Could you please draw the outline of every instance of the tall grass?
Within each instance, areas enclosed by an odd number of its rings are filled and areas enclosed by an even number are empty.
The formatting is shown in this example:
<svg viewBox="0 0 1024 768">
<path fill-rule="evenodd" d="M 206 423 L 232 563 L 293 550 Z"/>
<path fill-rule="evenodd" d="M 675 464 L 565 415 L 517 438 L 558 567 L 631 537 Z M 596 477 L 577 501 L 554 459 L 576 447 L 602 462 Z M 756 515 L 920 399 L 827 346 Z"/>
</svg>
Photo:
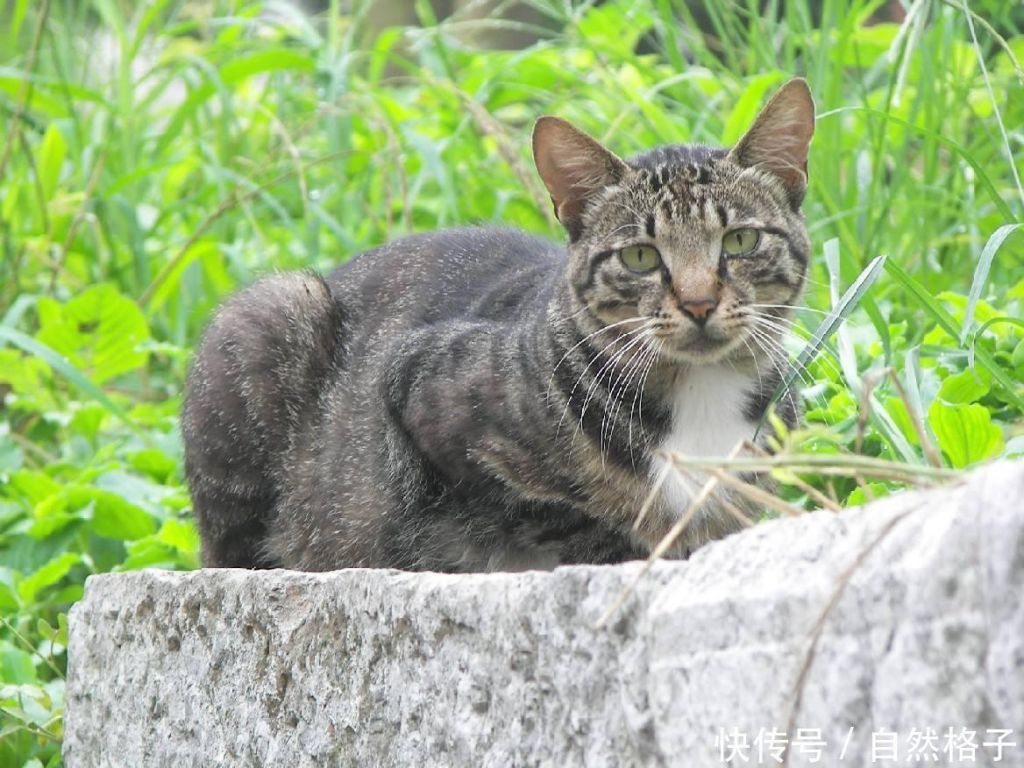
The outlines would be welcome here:
<svg viewBox="0 0 1024 768">
<path fill-rule="evenodd" d="M 499 222 L 560 238 L 528 156 L 529 131 L 536 116 L 551 112 L 573 121 L 624 155 L 663 142 L 729 143 L 738 137 L 768 93 L 792 73 L 809 78 L 819 111 L 806 210 L 816 253 L 806 302 L 813 311 L 853 313 L 819 356 L 804 355 L 796 380 L 805 390 L 808 428 L 788 437 L 788 448 L 828 455 L 854 452 L 919 466 L 935 455 L 952 468 L 1024 452 L 1024 190 L 1024 12 L 1010 3 L 912 0 L 903 23 L 868 23 L 880 1 L 824 0 L 819 3 L 529 0 L 541 22 L 520 28 L 541 38 L 523 51 L 480 51 L 465 43 L 471 33 L 503 25 L 464 13 L 438 22 L 420 2 L 421 26 L 375 29 L 366 5 L 332 2 L 333 12 L 311 20 L 284 3 L 96 0 L 0 1 L 0 476 L 0 765 L 59 765 L 67 612 L 88 573 L 148 566 L 195 568 L 197 544 L 181 476 L 177 415 L 189 353 L 212 307 L 265 270 L 332 266 L 361 250 L 410 232 L 469 222 Z M 845 506 L 888 492 L 900 483 L 825 477 L 809 472 L 783 489 L 790 503 L 806 504 L 808 486 Z M 840 296 L 873 263 L 879 278 L 840 306 Z M 794 353 L 821 321 L 810 311 L 795 332 Z"/>
</svg>

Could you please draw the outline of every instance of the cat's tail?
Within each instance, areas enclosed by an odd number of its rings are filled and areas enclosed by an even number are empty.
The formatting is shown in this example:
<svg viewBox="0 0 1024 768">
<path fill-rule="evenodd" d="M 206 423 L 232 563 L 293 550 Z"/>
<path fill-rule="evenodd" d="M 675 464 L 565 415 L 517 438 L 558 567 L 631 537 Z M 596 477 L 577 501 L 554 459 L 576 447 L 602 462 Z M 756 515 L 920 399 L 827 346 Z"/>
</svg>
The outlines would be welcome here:
<svg viewBox="0 0 1024 768">
<path fill-rule="evenodd" d="M 341 313 L 322 277 L 311 273 L 295 272 L 270 275 L 232 297 L 216 314 L 205 333 L 189 373 L 182 420 L 186 472 L 202 542 L 203 564 L 209 567 L 273 567 L 263 548 L 268 523 L 278 494 L 282 458 L 299 423 L 314 417 L 320 393 L 336 362 L 342 326 Z"/>
</svg>

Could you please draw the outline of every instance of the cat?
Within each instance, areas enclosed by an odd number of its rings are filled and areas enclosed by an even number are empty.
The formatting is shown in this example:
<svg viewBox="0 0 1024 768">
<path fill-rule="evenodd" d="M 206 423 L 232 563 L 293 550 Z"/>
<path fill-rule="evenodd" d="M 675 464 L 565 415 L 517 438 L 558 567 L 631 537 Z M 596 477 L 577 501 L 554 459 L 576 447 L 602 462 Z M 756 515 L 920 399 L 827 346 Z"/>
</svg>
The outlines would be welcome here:
<svg viewBox="0 0 1024 768">
<path fill-rule="evenodd" d="M 788 367 L 781 340 L 804 286 L 810 248 L 801 207 L 807 184 L 807 153 L 814 129 L 814 105 L 805 80 L 793 79 L 776 92 L 734 148 L 668 145 L 623 160 L 565 120 L 542 116 L 533 129 L 533 158 L 569 240 L 565 247 L 507 228 L 467 228 L 406 237 L 356 256 L 325 277 L 305 271 L 271 275 L 233 297 L 213 316 L 191 366 L 183 414 L 186 468 L 206 566 L 316 570 L 363 567 L 460 572 L 548 569 L 570 563 L 613 563 L 646 556 L 685 511 L 703 478 L 670 472 L 638 530 L 633 525 L 670 452 L 720 457 L 754 433 Z M 670 555 L 679 557 L 739 527 L 722 490 L 705 501 Z M 797 397 L 789 391 L 773 406 L 782 422 L 794 427 L 800 415 Z"/>
</svg>

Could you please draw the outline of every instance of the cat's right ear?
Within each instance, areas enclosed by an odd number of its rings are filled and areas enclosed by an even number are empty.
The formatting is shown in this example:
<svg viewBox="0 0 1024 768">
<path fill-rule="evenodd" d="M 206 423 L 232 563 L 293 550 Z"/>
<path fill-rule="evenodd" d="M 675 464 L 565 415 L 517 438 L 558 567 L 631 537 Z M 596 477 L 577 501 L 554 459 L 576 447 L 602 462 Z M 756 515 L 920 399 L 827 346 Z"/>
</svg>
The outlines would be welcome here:
<svg viewBox="0 0 1024 768">
<path fill-rule="evenodd" d="M 564 120 L 545 115 L 537 121 L 533 133 L 533 150 L 536 167 L 550 194 L 557 218 L 567 230 L 571 240 L 577 240 L 581 233 L 583 212 L 587 204 L 601 189 L 619 182 L 629 170 L 624 162 L 594 139 Z"/>
<path fill-rule="evenodd" d="M 773 174 L 782 182 L 794 209 L 800 207 L 807 185 L 807 163 L 809 147 L 815 128 L 815 107 L 807 82 L 801 78 L 794 78 L 781 87 L 760 112 L 751 127 L 729 153 L 729 158 L 742 167 L 755 167 Z"/>
</svg>

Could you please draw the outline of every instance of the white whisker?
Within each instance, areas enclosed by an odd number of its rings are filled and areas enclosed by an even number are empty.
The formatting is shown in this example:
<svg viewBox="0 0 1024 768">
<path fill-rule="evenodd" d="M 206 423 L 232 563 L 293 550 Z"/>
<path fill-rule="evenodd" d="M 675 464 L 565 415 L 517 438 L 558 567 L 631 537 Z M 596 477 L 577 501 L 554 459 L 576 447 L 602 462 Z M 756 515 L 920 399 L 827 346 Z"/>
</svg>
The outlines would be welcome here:
<svg viewBox="0 0 1024 768">
<path fill-rule="evenodd" d="M 588 388 L 587 393 L 582 406 L 578 425 L 574 432 L 583 430 L 583 425 L 586 413 L 604 374 L 604 371 L 613 366 L 627 352 L 645 340 L 645 336 L 641 334 L 627 343 L 622 349 L 615 353 L 602 367 Z M 649 327 L 645 326 L 641 331 L 650 331 Z M 604 457 L 602 453 L 602 462 Z"/>
<path fill-rule="evenodd" d="M 606 417 L 610 416 L 609 430 L 607 444 L 610 444 L 614 435 L 614 431 L 623 402 L 618 398 L 626 392 L 634 379 L 638 380 L 648 359 L 654 350 L 654 346 L 649 346 L 631 359 L 628 377 L 624 381 L 621 375 L 612 390 L 613 405 Z M 601 445 L 603 453 L 605 443 L 604 434 L 604 421 L 601 432 Z M 629 439 L 631 461 L 633 456 L 633 447 L 630 430 Z M 649 340 L 653 335 L 653 329 L 645 339 Z M 628 416 L 631 426 L 632 410 Z M 634 403 L 637 397 L 634 393 Z"/>
<path fill-rule="evenodd" d="M 545 397 L 547 400 L 550 396 L 551 385 L 558 369 L 569 356 L 572 352 L 592 338 L 597 335 L 628 323 L 633 322 L 649 321 L 651 319 L 643 316 L 637 316 L 604 326 L 585 336 L 568 350 L 565 353 L 554 367 L 548 382 Z M 585 310 L 585 307 L 579 311 Z"/>
<path fill-rule="evenodd" d="M 630 458 L 635 467 L 633 435 L 633 413 L 637 404 L 638 397 L 642 398 L 642 394 L 650 371 L 659 356 L 664 342 L 659 339 L 650 349 L 649 354 L 645 361 L 633 399 L 628 417 L 628 432 L 627 437 L 630 448 Z M 640 436 L 641 440 L 646 440 L 646 435 L 642 427 L 642 412 L 637 415 L 641 421 L 641 427 Z"/>
<path fill-rule="evenodd" d="M 800 306 L 776 304 L 769 304 L 751 303 L 744 306 L 755 308 L 781 309 L 786 310 L 791 310 L 799 312 L 807 312 L 816 313 L 822 315 L 828 315 L 828 312 L 805 306 Z"/>
<path fill-rule="evenodd" d="M 624 341 L 629 337 L 647 330 L 654 323 L 649 318 L 644 325 L 626 332 L 604 346 L 586 365 L 574 385 L 568 396 L 556 429 L 556 437 L 560 430 L 566 414 L 572 402 L 575 392 L 592 365 L 609 349 L 617 342 Z M 607 361 L 599 371 L 594 380 L 587 389 L 580 421 L 581 425 L 592 390 L 599 382 L 605 370 L 616 359 L 614 355 L 611 360 Z M 633 339 L 624 347 L 628 349 L 637 339 Z"/>
<path fill-rule="evenodd" d="M 646 355 L 648 349 L 641 343 L 639 352 L 635 352 L 625 363 L 622 369 L 609 388 L 609 396 L 602 419 L 599 444 L 603 458 L 604 454 L 606 428 L 614 430 L 614 421 L 617 415 L 618 396 L 628 384 L 636 370 L 639 359 Z M 649 330 L 644 336 L 645 341 L 653 335 L 653 330 Z M 608 442 L 610 445 L 610 436 Z"/>
</svg>

